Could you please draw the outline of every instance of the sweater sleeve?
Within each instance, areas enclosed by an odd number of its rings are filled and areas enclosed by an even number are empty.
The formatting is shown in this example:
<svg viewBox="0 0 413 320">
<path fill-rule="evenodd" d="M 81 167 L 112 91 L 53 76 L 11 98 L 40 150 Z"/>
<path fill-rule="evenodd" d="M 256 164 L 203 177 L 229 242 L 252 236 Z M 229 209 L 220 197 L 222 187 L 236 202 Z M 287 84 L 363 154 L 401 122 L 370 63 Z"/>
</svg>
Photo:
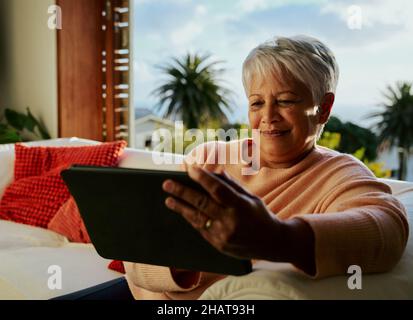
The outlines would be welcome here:
<svg viewBox="0 0 413 320">
<path fill-rule="evenodd" d="M 128 282 L 131 287 L 135 286 L 153 292 L 185 292 L 190 291 L 198 287 L 201 281 L 201 273 L 182 270 L 177 270 L 167 267 L 143 264 L 141 263 L 134 263 L 124 262 Z"/>
<path fill-rule="evenodd" d="M 400 259 L 407 243 L 409 229 L 404 206 L 391 194 L 391 188 L 372 177 L 367 176 L 356 179 L 349 179 L 336 185 L 324 200 L 322 213 L 316 214 L 306 214 L 296 217 L 307 222 L 311 227 L 315 236 L 315 253 L 316 273 L 315 278 L 321 278 L 330 276 L 346 274 L 350 265 L 359 265 L 363 273 L 385 272 L 391 270 Z"/>
</svg>

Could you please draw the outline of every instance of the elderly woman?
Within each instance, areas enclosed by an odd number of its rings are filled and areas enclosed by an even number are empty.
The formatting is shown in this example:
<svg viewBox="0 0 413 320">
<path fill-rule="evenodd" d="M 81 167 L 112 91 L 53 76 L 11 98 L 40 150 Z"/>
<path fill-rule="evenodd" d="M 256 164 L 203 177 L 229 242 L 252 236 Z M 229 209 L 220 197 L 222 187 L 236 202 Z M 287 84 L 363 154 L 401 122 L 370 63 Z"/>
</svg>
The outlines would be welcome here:
<svg viewBox="0 0 413 320">
<path fill-rule="evenodd" d="M 392 196 L 390 188 L 377 180 L 369 170 L 354 157 L 317 146 L 316 142 L 329 118 L 334 101 L 338 77 L 338 67 L 331 51 L 320 41 L 310 37 L 276 38 L 252 50 L 243 65 L 243 81 L 249 104 L 249 120 L 251 128 L 260 130 L 259 169 L 255 175 L 242 175 L 242 168 L 249 165 L 241 161 L 236 164 L 221 164 L 216 161 L 217 151 L 224 150 L 229 154 L 231 143 L 238 143 L 250 149 L 255 144 L 239 142 L 204 144 L 190 155 L 197 164 L 187 166 L 190 177 L 208 190 L 208 196 L 172 181 L 165 181 L 163 187 L 171 196 L 165 201 L 168 207 L 185 218 L 205 239 L 222 252 L 235 257 L 291 263 L 300 271 L 315 279 L 347 273 L 349 265 L 359 265 L 364 273 L 387 272 L 400 260 L 408 237 L 408 226 L 404 207 Z M 213 283 L 224 277 L 220 275 L 187 271 L 141 264 L 125 263 L 129 288 L 136 299 L 196 299 Z M 210 172 L 224 172 L 225 179 L 218 178 Z"/>
</svg>

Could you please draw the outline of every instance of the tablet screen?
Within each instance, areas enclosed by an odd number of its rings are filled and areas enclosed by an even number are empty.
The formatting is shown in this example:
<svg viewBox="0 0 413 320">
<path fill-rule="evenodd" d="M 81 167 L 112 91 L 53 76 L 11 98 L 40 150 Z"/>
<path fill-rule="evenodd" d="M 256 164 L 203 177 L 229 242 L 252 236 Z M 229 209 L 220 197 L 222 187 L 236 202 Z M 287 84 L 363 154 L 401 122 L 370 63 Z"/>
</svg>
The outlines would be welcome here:
<svg viewBox="0 0 413 320">
<path fill-rule="evenodd" d="M 104 258 L 179 268 L 189 270 L 210 272 L 222 274 L 241 275 L 251 272 L 251 262 L 247 260 L 240 260 L 220 252 L 211 245 L 180 215 L 168 209 L 165 205 L 165 200 L 168 195 L 162 188 L 162 183 L 167 179 L 171 179 L 205 193 L 202 187 L 190 178 L 186 172 L 102 167 L 74 166 L 62 172 L 62 177 L 76 202 L 90 237 L 98 253 Z"/>
</svg>

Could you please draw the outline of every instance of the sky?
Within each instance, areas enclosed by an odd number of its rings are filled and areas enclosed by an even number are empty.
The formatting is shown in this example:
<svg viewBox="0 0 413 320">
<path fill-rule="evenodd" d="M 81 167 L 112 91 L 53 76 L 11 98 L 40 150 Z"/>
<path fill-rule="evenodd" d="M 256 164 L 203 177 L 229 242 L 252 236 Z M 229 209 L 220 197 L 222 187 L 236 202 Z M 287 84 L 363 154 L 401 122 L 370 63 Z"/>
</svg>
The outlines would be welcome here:
<svg viewBox="0 0 413 320">
<path fill-rule="evenodd" d="M 227 70 L 222 76 L 223 83 L 234 92 L 234 113 L 229 117 L 232 121 L 247 122 L 247 102 L 242 85 L 241 74 L 242 63 L 250 51 L 259 44 L 276 36 L 291 36 L 301 34 L 313 36 L 324 42 L 334 53 L 340 69 L 340 74 L 335 103 L 332 114 L 339 117 L 343 121 L 349 121 L 367 127 L 372 126 L 372 120 L 366 119 L 366 115 L 379 109 L 379 104 L 384 102 L 383 93 L 388 85 L 393 85 L 398 81 L 413 81 L 413 0 L 363 0 L 357 1 L 295 0 L 133 0 L 132 15 L 133 103 L 136 108 L 152 108 L 157 102 L 156 98 L 149 93 L 165 78 L 155 66 L 165 64 L 172 57 L 181 57 L 188 52 L 207 53 L 211 54 L 213 59 L 226 61 L 221 65 Z"/>
</svg>

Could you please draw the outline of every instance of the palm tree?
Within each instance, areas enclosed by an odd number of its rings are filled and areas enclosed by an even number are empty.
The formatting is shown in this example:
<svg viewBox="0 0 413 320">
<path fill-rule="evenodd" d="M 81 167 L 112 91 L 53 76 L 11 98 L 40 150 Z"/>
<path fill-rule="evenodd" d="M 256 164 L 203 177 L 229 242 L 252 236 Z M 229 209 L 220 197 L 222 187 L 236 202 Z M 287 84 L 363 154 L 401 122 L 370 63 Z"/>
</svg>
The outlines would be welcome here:
<svg viewBox="0 0 413 320">
<path fill-rule="evenodd" d="M 410 150 L 413 145 L 413 96 L 411 91 L 412 87 L 411 83 L 398 82 L 395 88 L 388 86 L 384 96 L 387 100 L 387 102 L 383 103 L 384 111 L 373 113 L 368 116 L 368 118 L 378 118 L 381 120 L 374 125 L 378 130 L 380 142 L 386 144 L 390 147 L 397 147 L 399 154 L 399 162 L 398 179 L 405 180 L 407 171 L 407 161 L 409 156 Z"/>
<path fill-rule="evenodd" d="M 207 62 L 211 55 L 202 55 L 188 53 L 180 60 L 172 57 L 172 61 L 163 66 L 158 66 L 167 76 L 166 80 L 151 93 L 159 98 L 159 102 L 157 106 L 158 111 L 162 110 L 165 117 L 176 119 L 182 119 L 187 128 L 197 128 L 210 120 L 217 120 L 227 124 L 228 120 L 225 112 L 231 112 L 230 101 L 231 91 L 221 86 L 220 86 L 218 77 L 225 69 L 216 69 L 216 65 L 223 62 L 221 61 Z"/>
</svg>

